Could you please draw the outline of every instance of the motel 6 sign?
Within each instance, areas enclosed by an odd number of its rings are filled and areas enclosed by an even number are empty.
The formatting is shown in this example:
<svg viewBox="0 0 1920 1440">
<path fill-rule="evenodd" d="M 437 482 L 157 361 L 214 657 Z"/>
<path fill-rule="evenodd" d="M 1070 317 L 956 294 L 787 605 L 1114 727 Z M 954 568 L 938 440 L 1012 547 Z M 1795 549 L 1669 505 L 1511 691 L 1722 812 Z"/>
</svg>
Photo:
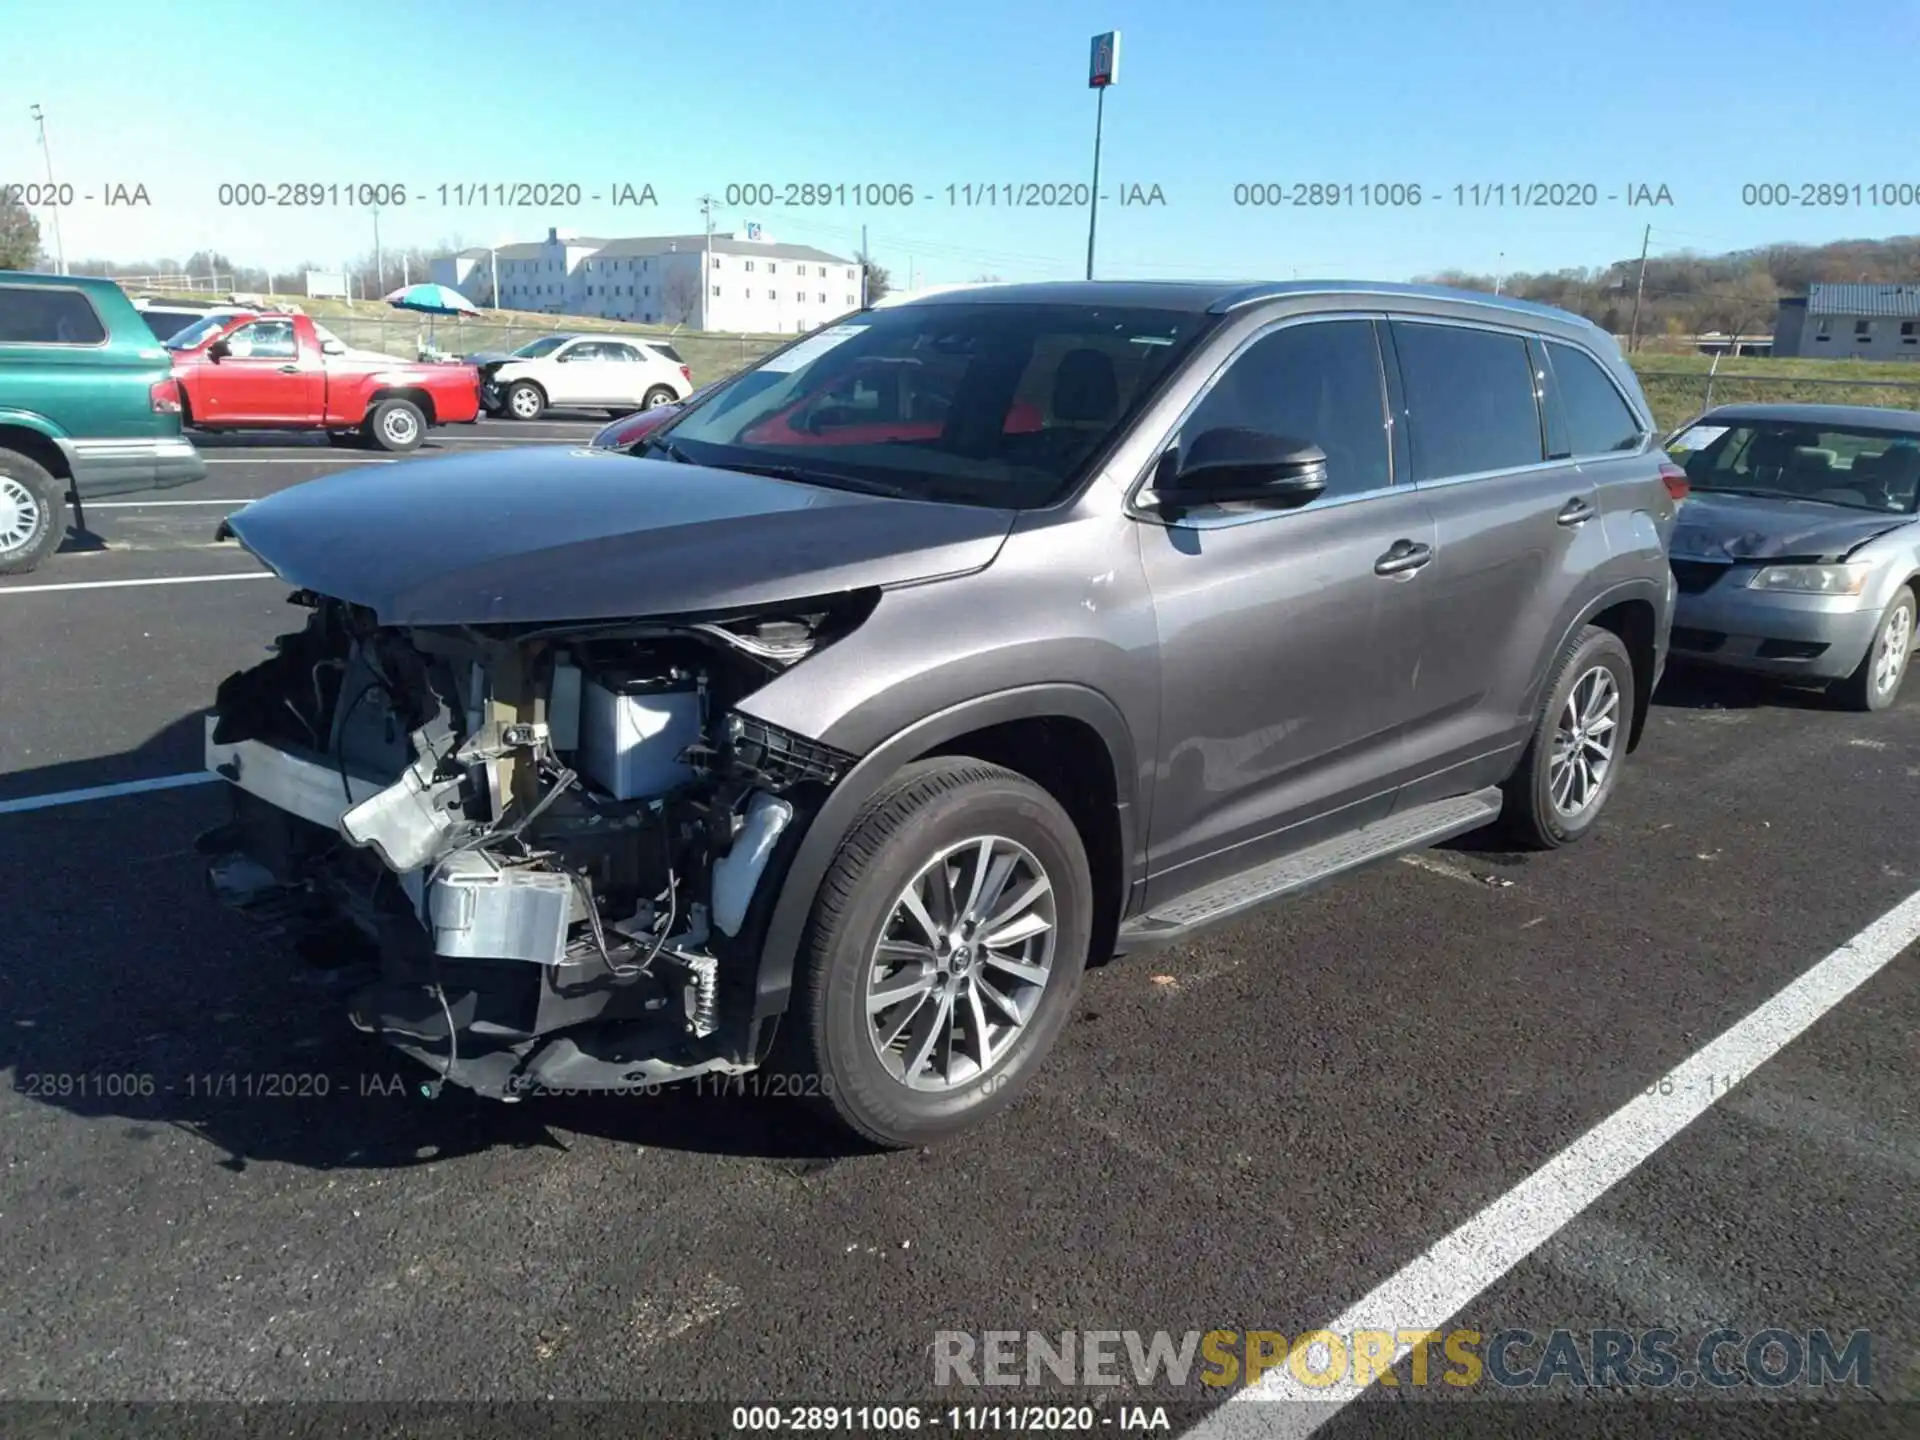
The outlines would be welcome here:
<svg viewBox="0 0 1920 1440">
<path fill-rule="evenodd" d="M 1117 82 L 1120 34 L 1116 31 L 1093 36 L 1089 80 L 1089 88 L 1102 89 Z"/>
</svg>

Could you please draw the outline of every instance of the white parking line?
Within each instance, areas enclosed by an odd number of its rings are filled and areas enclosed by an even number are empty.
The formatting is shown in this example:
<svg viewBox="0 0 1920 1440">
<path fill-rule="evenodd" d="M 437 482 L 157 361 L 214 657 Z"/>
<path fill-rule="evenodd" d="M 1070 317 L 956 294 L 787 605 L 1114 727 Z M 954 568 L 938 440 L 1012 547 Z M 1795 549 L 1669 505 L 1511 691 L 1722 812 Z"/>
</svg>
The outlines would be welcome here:
<svg viewBox="0 0 1920 1440">
<path fill-rule="evenodd" d="M 1920 895 L 1917 891 L 1694 1054 L 1672 1068 L 1655 1089 L 1631 1100 L 1323 1328 L 1343 1341 L 1357 1331 L 1435 1332 L 1727 1094 L 1729 1086 L 1746 1078 L 1920 938 Z M 1360 1396 L 1373 1377 L 1358 1383 L 1353 1364 L 1340 1373 L 1315 1342 L 1300 1366 L 1322 1383 L 1301 1382 L 1290 1364 L 1266 1373 L 1188 1433 L 1189 1437 L 1304 1437 Z M 1397 1347 L 1395 1364 L 1413 1353 L 1409 1344 Z"/>
<path fill-rule="evenodd" d="M 224 778 L 211 772 L 201 771 L 46 794 L 0 802 L 0 814 L 20 813 L 75 804 L 99 799 L 200 785 Z"/>
<path fill-rule="evenodd" d="M 271 571 L 261 570 L 240 573 L 56 583 L 19 586 L 0 586 L 0 596 L 61 591 L 137 587 L 141 586 L 208 583 L 224 581 L 255 580 L 277 578 Z"/>
<path fill-rule="evenodd" d="M 391 458 L 338 456 L 327 452 L 319 452 L 312 458 L 202 456 L 207 464 L 246 464 L 250 465 L 299 464 L 303 465 L 322 464 L 344 465 L 389 464 L 397 463 Z"/>
<path fill-rule="evenodd" d="M 90 511 L 104 509 L 231 505 L 243 506 L 254 503 L 253 499 L 210 499 L 98 502 L 88 503 L 85 508 Z"/>
</svg>

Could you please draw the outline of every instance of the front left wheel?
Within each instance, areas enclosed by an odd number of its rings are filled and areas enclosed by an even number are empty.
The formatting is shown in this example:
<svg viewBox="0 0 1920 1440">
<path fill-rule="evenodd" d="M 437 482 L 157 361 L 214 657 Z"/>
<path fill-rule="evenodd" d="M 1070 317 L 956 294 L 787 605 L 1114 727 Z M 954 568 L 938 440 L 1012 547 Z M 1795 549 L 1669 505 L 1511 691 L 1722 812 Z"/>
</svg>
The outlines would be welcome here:
<svg viewBox="0 0 1920 1440">
<path fill-rule="evenodd" d="M 1031 1080 L 1073 1011 L 1090 941 L 1094 899 L 1085 850 L 1073 822 L 1049 792 L 1013 771 L 969 758 L 921 761 L 903 770 L 869 801 L 842 843 L 816 898 L 801 954 L 789 1027 L 792 1059 L 809 1092 L 851 1130 L 882 1146 L 918 1146 L 946 1139 L 1002 1111 Z"/>
<path fill-rule="evenodd" d="M 63 487 L 41 464 L 15 451 L 0 449 L 0 574 L 25 574 L 35 569 L 58 548 L 65 533 Z"/>
</svg>

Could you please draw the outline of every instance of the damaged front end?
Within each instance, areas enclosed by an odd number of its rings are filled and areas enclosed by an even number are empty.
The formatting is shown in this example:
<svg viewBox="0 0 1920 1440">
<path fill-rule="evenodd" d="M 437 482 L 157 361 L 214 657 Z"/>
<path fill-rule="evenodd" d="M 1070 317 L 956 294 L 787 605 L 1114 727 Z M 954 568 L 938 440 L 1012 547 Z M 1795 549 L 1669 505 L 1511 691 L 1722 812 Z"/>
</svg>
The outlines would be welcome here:
<svg viewBox="0 0 1920 1440">
<path fill-rule="evenodd" d="M 570 626 L 384 626 L 359 606 L 301 591 L 293 599 L 312 611 L 305 628 L 276 640 L 272 658 L 223 682 L 207 729 L 207 766 L 231 782 L 232 819 L 200 839 L 216 894 L 283 933 L 306 961 L 349 978 L 351 1019 L 455 1083 L 508 1100 L 543 1090 L 614 1090 L 755 1067 L 772 1035 L 752 1014 L 760 929 L 787 850 L 853 758 L 736 711 L 741 698 L 858 624 L 873 598 L 864 592 L 774 612 L 679 621 L 593 622 Z"/>
</svg>

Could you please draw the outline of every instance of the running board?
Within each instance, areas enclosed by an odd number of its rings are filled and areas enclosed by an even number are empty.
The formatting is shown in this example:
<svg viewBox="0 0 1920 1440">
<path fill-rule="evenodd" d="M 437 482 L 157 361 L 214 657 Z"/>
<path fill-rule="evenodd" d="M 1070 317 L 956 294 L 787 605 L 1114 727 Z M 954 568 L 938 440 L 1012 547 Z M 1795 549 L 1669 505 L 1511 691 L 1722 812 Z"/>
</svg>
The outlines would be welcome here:
<svg viewBox="0 0 1920 1440">
<path fill-rule="evenodd" d="M 1497 820 L 1502 807 L 1502 792 L 1496 786 L 1475 793 L 1428 803 L 1282 857 L 1177 898 L 1121 925 L 1115 950 L 1124 953 L 1176 942 L 1202 929 L 1307 890 L 1374 863 L 1432 846 Z"/>
</svg>

